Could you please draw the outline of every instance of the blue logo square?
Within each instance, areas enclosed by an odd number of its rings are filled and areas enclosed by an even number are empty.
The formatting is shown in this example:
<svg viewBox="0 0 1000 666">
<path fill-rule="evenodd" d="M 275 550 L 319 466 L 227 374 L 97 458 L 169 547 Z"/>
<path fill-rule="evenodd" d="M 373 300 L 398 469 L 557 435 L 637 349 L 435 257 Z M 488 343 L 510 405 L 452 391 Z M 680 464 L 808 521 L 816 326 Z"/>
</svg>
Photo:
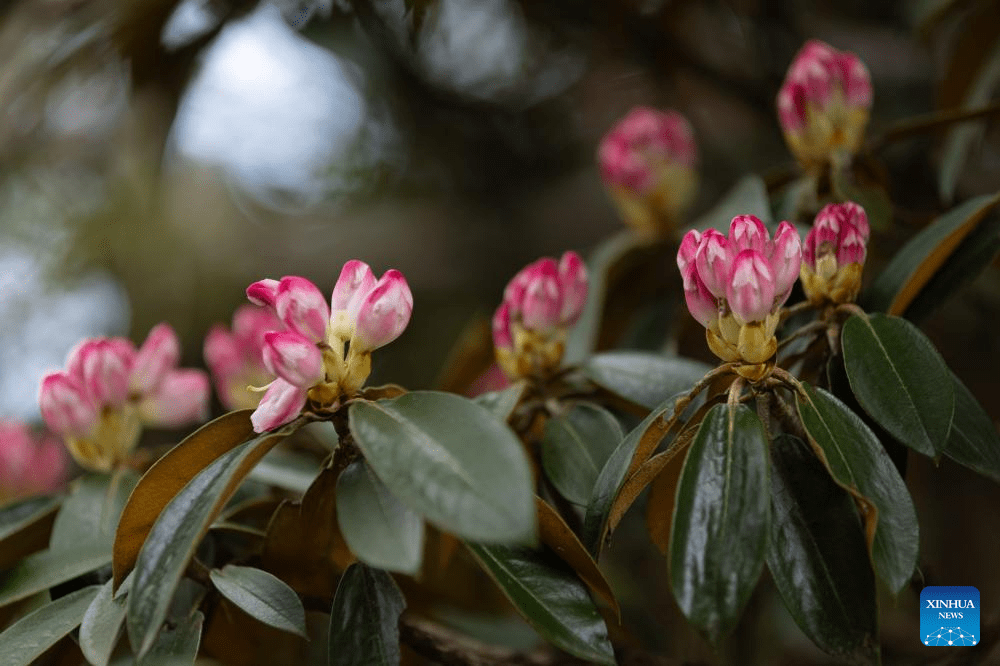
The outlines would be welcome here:
<svg viewBox="0 0 1000 666">
<path fill-rule="evenodd" d="M 980 594 L 978 588 L 971 586 L 926 586 L 920 593 L 920 642 L 926 646 L 960 647 L 976 645 L 980 639 Z"/>
</svg>

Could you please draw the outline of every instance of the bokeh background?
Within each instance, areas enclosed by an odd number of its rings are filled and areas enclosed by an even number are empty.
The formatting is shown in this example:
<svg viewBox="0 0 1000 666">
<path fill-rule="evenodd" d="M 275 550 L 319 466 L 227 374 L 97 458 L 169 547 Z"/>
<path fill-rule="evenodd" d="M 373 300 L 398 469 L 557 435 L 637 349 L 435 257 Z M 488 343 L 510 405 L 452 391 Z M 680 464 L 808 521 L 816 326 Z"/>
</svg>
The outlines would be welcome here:
<svg viewBox="0 0 1000 666">
<path fill-rule="evenodd" d="M 139 342 L 154 323 L 168 320 L 183 338 L 184 365 L 202 365 L 201 343 L 211 323 L 228 321 L 252 280 L 299 273 L 329 291 L 344 261 L 360 257 L 380 273 L 393 266 L 406 274 L 416 296 L 412 323 L 403 338 L 377 354 L 373 382 L 394 381 L 412 388 L 434 388 L 455 341 L 493 311 L 508 278 L 526 262 L 571 248 L 584 252 L 623 227 L 600 182 L 593 155 L 602 134 L 635 104 L 675 108 L 690 118 L 699 146 L 700 190 L 691 218 L 707 209 L 745 173 L 756 172 L 777 183 L 795 168 L 778 126 L 773 102 L 786 68 L 805 39 L 818 38 L 858 54 L 872 72 L 875 95 L 870 137 L 908 116 L 991 102 L 1000 84 L 1000 3 L 971 0 L 900 2 L 756 0 L 318 0 L 0 0 L 0 416 L 37 420 L 37 385 L 43 372 L 61 366 L 69 347 L 82 336 L 124 334 Z M 995 485 L 944 461 L 940 466 L 911 456 L 907 479 L 918 505 L 927 582 L 981 587 L 984 623 L 1000 633 L 1000 577 L 995 575 L 1000 543 L 1000 496 Z M 1000 130 L 987 121 L 899 141 L 880 153 L 896 213 L 882 256 L 951 204 L 938 185 L 943 164 L 955 168 L 955 201 L 1000 186 Z M 924 324 L 949 363 L 995 417 L 1000 416 L 1000 272 L 993 266 Z M 671 654 L 696 658 L 705 648 L 683 632 L 661 571 L 654 583 L 624 574 L 618 582 L 639 632 Z M 824 663 L 765 591 L 745 635 L 748 663 Z M 882 604 L 888 661 L 901 664 L 917 654 L 916 603 L 906 594 Z M 611 561 L 662 570 L 666 562 L 627 523 Z"/>
</svg>

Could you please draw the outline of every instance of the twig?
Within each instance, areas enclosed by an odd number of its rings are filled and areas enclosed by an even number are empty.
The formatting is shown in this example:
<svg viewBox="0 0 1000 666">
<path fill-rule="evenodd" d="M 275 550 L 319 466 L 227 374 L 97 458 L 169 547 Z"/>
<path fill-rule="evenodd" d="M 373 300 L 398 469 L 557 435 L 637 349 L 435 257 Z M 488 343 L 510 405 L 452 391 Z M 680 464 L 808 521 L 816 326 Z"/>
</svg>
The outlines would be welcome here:
<svg viewBox="0 0 1000 666">
<path fill-rule="evenodd" d="M 778 349 L 781 349 L 791 342 L 802 337 L 815 333 L 826 328 L 829 325 L 823 321 L 814 321 L 801 327 L 784 339 L 778 342 Z"/>
<path fill-rule="evenodd" d="M 879 136 L 871 140 L 867 149 L 868 152 L 877 152 L 892 142 L 912 136 L 945 128 L 952 124 L 971 121 L 996 115 L 1000 115 L 1000 101 L 974 109 L 957 109 L 948 111 L 925 114 L 906 119 L 889 128 Z"/>
</svg>

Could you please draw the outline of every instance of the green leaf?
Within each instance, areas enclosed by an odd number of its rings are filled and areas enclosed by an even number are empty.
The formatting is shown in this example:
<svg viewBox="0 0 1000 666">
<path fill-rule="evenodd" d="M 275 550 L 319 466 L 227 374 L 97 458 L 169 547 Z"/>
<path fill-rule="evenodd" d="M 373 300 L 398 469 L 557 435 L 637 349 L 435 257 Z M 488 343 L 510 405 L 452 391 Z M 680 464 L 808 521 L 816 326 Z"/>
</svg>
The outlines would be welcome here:
<svg viewBox="0 0 1000 666">
<path fill-rule="evenodd" d="M 927 456 L 936 457 L 944 448 L 951 425 L 955 402 L 955 397 L 948 367 L 934 346 L 919 329 L 904 319 L 874 313 L 867 319 L 856 315 L 847 320 L 842 330 L 842 340 L 845 368 L 853 392 L 861 406 L 873 420 L 900 442 Z"/>
<path fill-rule="evenodd" d="M 549 479 L 566 499 L 580 505 L 586 505 L 590 497 L 600 472 L 608 458 L 622 441 L 623 434 L 616 418 L 604 409 L 588 403 L 577 403 L 568 413 L 552 418 L 546 423 L 544 435 L 541 445 L 542 464 Z"/>
<path fill-rule="evenodd" d="M 964 123 L 951 129 L 944 143 L 938 179 L 939 192 L 943 200 L 948 201 L 953 199 L 959 178 L 973 144 L 984 135 L 984 123 Z M 962 108 L 970 109 L 987 104 L 1000 83 L 1000 40 L 998 40 L 982 62 L 963 100 Z"/>
<path fill-rule="evenodd" d="M 75 550 L 45 550 L 27 556 L 0 576 L 0 607 L 26 598 L 45 590 L 107 565 L 111 559 L 111 554 L 105 549 L 91 549 Z"/>
<path fill-rule="evenodd" d="M 346 570 L 341 578 L 331 609 L 328 661 L 329 666 L 398 666 L 401 658 L 399 644 L 399 618 L 406 606 L 405 599 L 390 575 L 383 571 L 371 568 L 361 563 L 355 563 Z"/>
<path fill-rule="evenodd" d="M 920 291 L 905 311 L 904 315 L 910 322 L 921 323 L 940 306 L 980 275 L 1000 251 L 1000 215 L 992 213 L 966 236 L 954 251 Z"/>
<path fill-rule="evenodd" d="M 92 666 L 106 666 L 118 640 L 126 609 L 126 598 L 123 594 L 115 597 L 113 589 L 113 581 L 110 580 L 102 586 L 83 616 L 79 634 L 79 642 L 82 653 Z"/>
<path fill-rule="evenodd" d="M 636 428 L 630 431 L 608 458 L 598 476 L 587 504 L 581 536 L 581 540 L 595 556 L 599 554 L 607 528 L 610 511 L 618 492 L 624 481 L 640 443 L 654 431 L 653 425 L 668 414 L 673 414 L 678 395 L 668 399 L 651 412 Z M 647 441 L 647 445 L 657 446 L 657 442 Z"/>
<path fill-rule="evenodd" d="M 261 435 L 228 451 L 195 475 L 163 509 L 142 546 L 135 564 L 132 588 L 128 597 L 126 624 L 130 641 L 135 652 L 141 657 L 151 648 L 170 607 L 170 601 L 188 563 L 199 543 L 226 502 L 255 464 L 275 445 L 299 426 L 298 420 L 277 431 Z"/>
<path fill-rule="evenodd" d="M 23 558 L 47 547 L 55 516 L 64 498 L 60 495 L 50 497 L 35 497 L 10 503 L 0 509 L 0 571 L 10 568 Z"/>
<path fill-rule="evenodd" d="M 485 408 L 457 395 L 425 391 L 419 391 L 374 403 L 359 401 L 350 406 L 349 417 L 350 429 L 367 462 L 390 492 L 440 528 L 457 535 L 489 542 L 529 542 L 535 539 L 535 517 L 532 473 L 522 444 L 513 432 Z"/>
<path fill-rule="evenodd" d="M 251 480 L 289 490 L 303 495 L 320 472 L 320 467 L 315 458 L 288 450 L 284 448 L 275 448 L 262 459 L 253 469 L 247 477 Z"/>
<path fill-rule="evenodd" d="M 686 617 L 716 646 L 733 630 L 763 568 L 770 516 L 767 437 L 759 418 L 746 406 L 716 405 L 705 415 L 686 458 L 679 483 L 670 543 L 670 575 L 675 598 Z"/>
<path fill-rule="evenodd" d="M 263 623 L 278 629 L 306 637 L 305 612 L 300 598 L 290 587 L 278 578 L 267 572 L 253 567 L 239 566 L 230 564 L 221 569 L 214 569 L 209 573 L 212 582 L 220 593 L 248 614 Z"/>
<path fill-rule="evenodd" d="M 862 420 L 835 397 L 823 390 L 804 384 L 804 394 L 797 395 L 798 410 L 815 452 L 839 485 L 848 491 L 861 506 L 867 542 L 876 574 L 887 583 L 895 594 L 907 584 L 915 567 L 919 543 L 918 525 L 913 502 L 903 481 L 888 455 L 875 436 Z"/>
<path fill-rule="evenodd" d="M 715 206 L 696 220 L 690 227 L 696 229 L 703 230 L 713 227 L 727 234 L 732 218 L 738 215 L 751 214 L 759 218 L 767 227 L 773 227 L 773 219 L 766 184 L 762 178 L 754 174 L 750 174 L 743 177 L 724 195 Z"/>
<path fill-rule="evenodd" d="M 29 666 L 38 657 L 79 625 L 87 608 L 97 594 L 99 586 L 94 585 L 77 590 L 30 613 L 5 630 L 0 636 L 0 653 L 3 657 L 3 666 Z"/>
<path fill-rule="evenodd" d="M 880 311 L 895 315 L 902 315 L 967 236 L 980 225 L 985 218 L 1000 202 L 1000 195 L 992 194 L 973 198 L 947 212 L 918 233 L 898 251 L 890 262 L 862 295 L 861 302 L 868 311 Z"/>
<path fill-rule="evenodd" d="M 566 365 L 579 363 L 589 356 L 596 348 L 601 328 L 609 284 L 609 273 L 628 255 L 644 244 L 644 240 L 630 230 L 625 230 L 606 240 L 597 247 L 587 259 L 588 278 L 589 282 L 587 300 L 580 317 L 569 333 L 562 362 Z"/>
<path fill-rule="evenodd" d="M 194 611 L 191 615 L 173 627 L 164 629 L 159 635 L 150 650 L 143 658 L 139 660 L 137 666 L 179 666 L 194 665 L 201 640 L 201 636 L 204 617 L 200 611 Z"/>
<path fill-rule="evenodd" d="M 788 610 L 800 628 L 819 647 L 836 658 L 874 662 L 878 655 L 875 581 L 855 507 L 849 495 L 833 482 L 826 470 L 802 440 L 783 434 L 775 439 L 771 448 L 771 486 L 772 518 L 766 560 L 776 586 Z"/>
<path fill-rule="evenodd" d="M 944 455 L 965 466 L 995 481 L 1000 484 L 1000 436 L 992 420 L 966 386 L 952 373 L 951 377 L 955 393 L 955 412 L 951 430 L 947 444 L 944 450 Z"/>
<path fill-rule="evenodd" d="M 422 518 L 392 495 L 371 469 L 360 459 L 347 466 L 337 481 L 336 498 L 337 515 L 342 534 L 351 550 L 360 560 L 373 567 L 414 575 L 419 571 L 422 557 L 424 531 Z"/>
<path fill-rule="evenodd" d="M 568 566 L 549 552 L 520 547 L 492 546 L 467 543 L 469 550 L 517 609 L 540 635 L 557 647 L 577 657 L 600 664 L 615 664 L 615 659 L 605 623 L 588 593 L 586 586 Z"/>
<path fill-rule="evenodd" d="M 502 390 L 489 392 L 478 395 L 473 400 L 487 409 L 500 419 L 505 421 L 509 419 L 528 386 L 525 382 L 519 381 Z"/>
<path fill-rule="evenodd" d="M 140 550 L 157 518 L 166 506 L 194 476 L 223 454 L 254 437 L 250 416 L 253 410 L 243 410 L 223 415 L 198 429 L 154 463 L 141 478 L 122 512 L 115 535 L 113 550 L 113 578 L 117 587 L 133 567 Z"/>
<path fill-rule="evenodd" d="M 75 481 L 71 492 L 64 502 L 56 518 L 50 540 L 50 549 L 106 548 L 110 553 L 119 517 L 128 498 L 138 481 L 138 476 L 133 472 L 124 470 L 115 474 L 88 474 Z"/>
<path fill-rule="evenodd" d="M 670 397 L 689 390 L 712 368 L 706 364 L 694 360 L 633 351 L 615 351 L 596 355 L 587 360 L 581 369 L 594 383 L 647 409 L 652 409 Z"/>
</svg>

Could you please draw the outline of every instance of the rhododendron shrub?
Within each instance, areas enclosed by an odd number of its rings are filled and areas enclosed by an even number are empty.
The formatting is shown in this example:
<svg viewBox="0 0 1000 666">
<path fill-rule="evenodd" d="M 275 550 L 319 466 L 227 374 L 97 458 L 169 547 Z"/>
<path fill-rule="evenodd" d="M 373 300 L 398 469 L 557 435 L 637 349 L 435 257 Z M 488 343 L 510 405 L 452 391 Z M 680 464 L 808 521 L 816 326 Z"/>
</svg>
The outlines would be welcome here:
<svg viewBox="0 0 1000 666">
<path fill-rule="evenodd" d="M 878 664 L 895 635 L 880 631 L 891 607 L 900 615 L 930 572 L 922 564 L 935 535 L 922 535 L 906 472 L 915 459 L 925 487 L 943 458 L 1000 482 L 1000 441 L 995 422 L 916 324 L 995 257 L 997 193 L 969 199 L 915 230 L 908 201 L 884 210 L 862 177 L 876 170 L 865 132 L 873 97 L 871 77 L 859 57 L 813 40 L 790 63 L 772 118 L 790 147 L 785 178 L 748 177 L 686 225 L 697 179 L 696 129 L 679 112 L 637 106 L 594 141 L 593 186 L 600 175 L 624 228 L 584 255 L 572 249 L 507 268 L 489 303 L 440 369 L 440 390 L 401 385 L 393 351 L 424 361 L 419 336 L 445 337 L 403 272 L 354 259 L 309 274 L 246 278 L 245 302 L 199 335 L 206 370 L 181 366 L 181 342 L 168 322 L 156 325 L 140 346 L 124 336 L 82 339 L 38 386 L 39 424 L 0 420 L 0 663 L 177 664 L 547 664 L 756 663 L 760 635 L 816 644 L 827 662 Z M 647 624 L 658 622 L 671 640 L 649 641 Z M 773 611 L 778 596 L 796 627 Z M 528 645 L 514 611 L 532 628 Z M 692 121 L 712 115 L 690 108 Z M 409 330 L 424 315 L 424 331 Z"/>
</svg>

